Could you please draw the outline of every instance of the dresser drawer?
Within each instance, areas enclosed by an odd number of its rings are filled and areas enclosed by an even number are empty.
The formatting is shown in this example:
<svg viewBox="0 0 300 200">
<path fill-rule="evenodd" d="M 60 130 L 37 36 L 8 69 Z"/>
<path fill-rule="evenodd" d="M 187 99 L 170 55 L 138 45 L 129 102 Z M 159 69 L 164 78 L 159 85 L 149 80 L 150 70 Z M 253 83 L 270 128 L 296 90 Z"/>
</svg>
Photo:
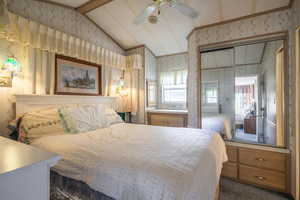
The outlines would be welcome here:
<svg viewBox="0 0 300 200">
<path fill-rule="evenodd" d="M 284 173 L 261 169 L 255 167 L 251 167 L 242 165 L 240 165 L 239 172 L 239 179 L 246 182 L 256 184 L 254 185 L 264 186 L 268 188 L 271 188 L 276 189 L 282 191 L 286 191 L 286 185 L 285 178 L 286 178 Z"/>
<path fill-rule="evenodd" d="M 163 126 L 176 127 L 186 127 L 186 119 L 184 115 L 168 114 L 152 114 L 148 115 L 148 123 L 151 125 Z"/>
<path fill-rule="evenodd" d="M 236 147 L 230 146 L 226 146 L 226 149 L 228 157 L 228 161 L 231 162 L 237 162 L 238 152 L 238 148 Z"/>
<path fill-rule="evenodd" d="M 286 168 L 286 155 L 282 153 L 253 149 L 241 148 L 239 150 L 239 163 L 257 167 L 285 172 Z"/>
<path fill-rule="evenodd" d="M 232 179 L 236 179 L 238 178 L 237 174 L 238 176 L 238 172 L 237 163 L 227 162 L 228 163 L 224 163 L 223 166 L 221 175 L 225 177 L 234 178 Z"/>
</svg>

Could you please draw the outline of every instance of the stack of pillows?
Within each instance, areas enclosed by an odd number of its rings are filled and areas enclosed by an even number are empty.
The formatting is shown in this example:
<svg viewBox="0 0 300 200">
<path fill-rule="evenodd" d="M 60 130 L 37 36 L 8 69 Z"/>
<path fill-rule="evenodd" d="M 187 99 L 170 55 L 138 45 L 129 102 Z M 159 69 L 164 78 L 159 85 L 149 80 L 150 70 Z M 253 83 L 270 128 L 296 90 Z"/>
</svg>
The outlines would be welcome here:
<svg viewBox="0 0 300 200">
<path fill-rule="evenodd" d="M 55 108 L 50 108 L 38 111 L 25 113 L 9 124 L 11 127 L 15 127 L 17 129 L 15 139 L 19 140 L 18 141 L 30 144 L 33 140 L 43 136 L 58 135 L 69 133 L 69 134 L 73 134 L 82 133 L 102 128 L 110 127 L 108 126 L 119 123 L 123 123 L 123 121 L 120 117 L 114 110 L 103 105 L 81 105 L 83 106 L 78 106 Z"/>
</svg>

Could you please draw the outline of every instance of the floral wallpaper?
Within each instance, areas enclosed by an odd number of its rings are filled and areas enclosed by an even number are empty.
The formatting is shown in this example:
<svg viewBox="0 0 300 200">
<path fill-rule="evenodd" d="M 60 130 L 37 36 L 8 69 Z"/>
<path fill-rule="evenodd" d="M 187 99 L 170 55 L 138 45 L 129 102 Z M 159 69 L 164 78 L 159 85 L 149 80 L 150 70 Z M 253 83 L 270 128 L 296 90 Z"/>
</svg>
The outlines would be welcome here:
<svg viewBox="0 0 300 200">
<path fill-rule="evenodd" d="M 124 53 L 123 49 L 117 45 L 114 41 L 101 30 L 86 17 L 81 14 L 73 9 L 60 6 L 44 2 L 32 0 L 9 0 L 8 3 L 8 10 L 16 14 L 40 23 L 47 26 L 88 41 L 102 47 L 121 54 L 125 54 Z"/>
</svg>

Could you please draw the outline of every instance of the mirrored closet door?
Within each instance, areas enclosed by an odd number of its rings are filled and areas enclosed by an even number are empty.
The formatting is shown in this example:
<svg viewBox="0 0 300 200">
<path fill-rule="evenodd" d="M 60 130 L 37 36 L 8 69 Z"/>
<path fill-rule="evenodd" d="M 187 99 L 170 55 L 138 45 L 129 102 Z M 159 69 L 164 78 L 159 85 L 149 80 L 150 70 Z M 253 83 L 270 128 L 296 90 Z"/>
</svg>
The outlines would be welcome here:
<svg viewBox="0 0 300 200">
<path fill-rule="evenodd" d="M 286 144 L 284 132 L 284 84 L 285 80 L 284 55 L 284 40 L 269 41 L 240 45 L 218 49 L 207 50 L 201 53 L 202 95 L 201 103 L 202 113 L 202 128 L 211 129 L 222 134 L 225 139 L 230 140 L 253 143 L 258 143 L 282 147 Z"/>
</svg>

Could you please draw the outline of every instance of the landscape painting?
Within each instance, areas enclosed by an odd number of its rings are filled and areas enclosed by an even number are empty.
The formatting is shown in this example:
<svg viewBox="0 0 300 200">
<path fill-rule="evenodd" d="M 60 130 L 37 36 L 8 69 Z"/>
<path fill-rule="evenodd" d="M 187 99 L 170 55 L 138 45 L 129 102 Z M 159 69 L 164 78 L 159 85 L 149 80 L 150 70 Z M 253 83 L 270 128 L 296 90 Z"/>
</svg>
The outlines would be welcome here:
<svg viewBox="0 0 300 200">
<path fill-rule="evenodd" d="M 56 58 L 56 85 L 55 94 L 84 95 L 101 95 L 101 66 L 95 64 L 80 60 L 68 57 L 57 55 Z"/>
</svg>

